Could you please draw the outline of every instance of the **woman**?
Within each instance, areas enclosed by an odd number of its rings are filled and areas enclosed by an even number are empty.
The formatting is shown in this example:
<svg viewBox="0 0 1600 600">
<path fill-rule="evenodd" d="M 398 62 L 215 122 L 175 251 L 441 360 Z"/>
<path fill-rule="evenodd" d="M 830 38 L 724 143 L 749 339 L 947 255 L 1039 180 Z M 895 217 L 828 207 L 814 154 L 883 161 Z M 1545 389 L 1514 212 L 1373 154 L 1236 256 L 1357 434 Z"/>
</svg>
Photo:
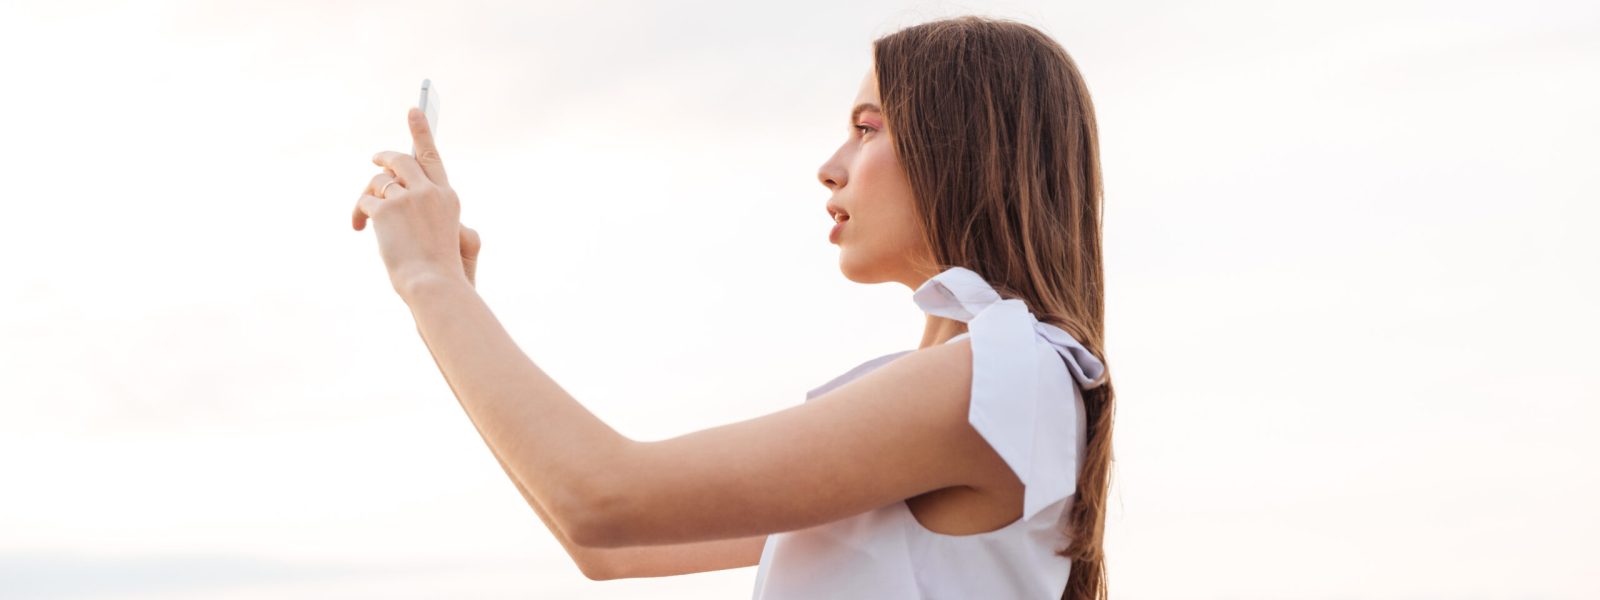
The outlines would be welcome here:
<svg viewBox="0 0 1600 600">
<path fill-rule="evenodd" d="M 850 110 L 851 135 L 817 173 L 829 191 L 842 273 L 853 282 L 902 282 L 928 320 L 919 348 L 875 358 L 808 392 L 806 403 L 769 415 L 654 442 L 629 440 L 596 418 L 521 352 L 473 289 L 479 237 L 459 222 L 459 204 L 424 119 L 414 108 L 409 115 L 417 156 L 383 151 L 373 158 L 386 171 L 374 176 L 352 215 L 355 230 L 372 219 L 392 285 L 411 308 L 422 336 L 458 399 L 523 496 L 588 577 L 595 579 L 659 576 L 758 565 L 755 598 L 1099 598 L 1105 595 L 1102 536 L 1109 471 L 1113 396 L 1103 357 L 1103 282 L 1099 234 L 1101 189 L 1095 122 L 1089 94 L 1074 64 L 1060 46 L 1033 27 L 1002 20 L 966 16 L 913 26 L 874 41 L 874 61 Z"/>
</svg>

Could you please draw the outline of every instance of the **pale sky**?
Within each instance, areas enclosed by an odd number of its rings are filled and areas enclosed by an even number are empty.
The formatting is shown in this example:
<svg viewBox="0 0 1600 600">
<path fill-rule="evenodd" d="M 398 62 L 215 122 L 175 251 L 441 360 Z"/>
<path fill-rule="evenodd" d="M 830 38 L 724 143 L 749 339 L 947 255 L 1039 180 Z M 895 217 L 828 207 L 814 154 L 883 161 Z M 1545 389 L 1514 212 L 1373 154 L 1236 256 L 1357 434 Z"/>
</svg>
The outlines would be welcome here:
<svg viewBox="0 0 1600 600">
<path fill-rule="evenodd" d="M 924 319 L 904 285 L 855 285 L 840 274 L 816 171 L 839 143 L 875 37 L 925 20 L 967 13 L 1022 19 L 1056 38 L 1077 61 L 1096 103 L 1106 187 L 1107 358 L 1118 385 L 1115 481 L 1107 548 L 1116 599 L 1600 598 L 1600 435 L 1600 315 L 1600 6 L 1592 2 L 1267 2 L 841 2 L 261 2 L 0 3 L 3 210 L 0 225 L 0 598 L 748 598 L 756 569 L 600 583 L 583 578 L 506 478 L 443 380 L 383 269 L 371 230 L 352 232 L 348 217 L 380 150 L 410 150 L 404 116 L 425 76 L 443 95 L 437 138 L 468 224 L 484 236 L 478 289 L 526 353 L 605 422 L 635 439 L 660 439 L 773 412 L 860 361 L 918 345 Z"/>
</svg>

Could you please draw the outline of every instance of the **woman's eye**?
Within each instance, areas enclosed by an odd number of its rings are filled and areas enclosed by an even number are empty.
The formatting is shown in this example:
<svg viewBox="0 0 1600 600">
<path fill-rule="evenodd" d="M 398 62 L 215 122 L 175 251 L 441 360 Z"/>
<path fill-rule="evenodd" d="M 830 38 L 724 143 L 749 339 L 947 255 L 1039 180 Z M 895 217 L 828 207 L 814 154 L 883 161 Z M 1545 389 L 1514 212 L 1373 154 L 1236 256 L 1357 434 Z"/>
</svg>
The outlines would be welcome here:
<svg viewBox="0 0 1600 600">
<path fill-rule="evenodd" d="M 874 130 L 870 126 L 862 125 L 855 125 L 854 128 L 858 131 L 860 131 L 863 135 Z M 865 131 L 861 130 L 865 129 Z"/>
</svg>

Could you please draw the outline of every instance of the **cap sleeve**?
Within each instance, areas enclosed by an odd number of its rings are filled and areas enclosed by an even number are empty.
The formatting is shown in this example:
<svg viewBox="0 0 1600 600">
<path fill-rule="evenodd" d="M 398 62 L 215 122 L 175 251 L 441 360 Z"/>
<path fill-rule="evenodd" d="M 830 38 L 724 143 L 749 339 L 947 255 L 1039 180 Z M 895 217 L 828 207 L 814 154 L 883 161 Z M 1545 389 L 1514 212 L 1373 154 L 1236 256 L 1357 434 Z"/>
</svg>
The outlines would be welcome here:
<svg viewBox="0 0 1600 600">
<path fill-rule="evenodd" d="M 1074 492 L 1085 423 L 1080 390 L 1103 384 L 1104 364 L 1064 330 L 1037 320 L 1021 299 L 1003 299 L 973 271 L 954 266 L 920 286 L 912 297 L 926 313 L 967 322 L 973 358 L 969 422 L 1025 484 L 1023 519 L 1028 519 Z"/>
</svg>

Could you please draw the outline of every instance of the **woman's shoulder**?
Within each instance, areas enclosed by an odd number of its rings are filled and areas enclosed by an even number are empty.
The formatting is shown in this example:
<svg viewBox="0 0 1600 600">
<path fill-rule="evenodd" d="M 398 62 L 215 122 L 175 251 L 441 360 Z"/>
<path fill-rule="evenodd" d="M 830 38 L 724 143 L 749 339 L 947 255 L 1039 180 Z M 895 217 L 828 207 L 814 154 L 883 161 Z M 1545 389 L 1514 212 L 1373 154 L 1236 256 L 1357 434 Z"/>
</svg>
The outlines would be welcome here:
<svg viewBox="0 0 1600 600">
<path fill-rule="evenodd" d="M 913 349 L 893 352 L 869 359 L 834 377 L 821 385 L 807 391 L 804 398 L 808 400 L 827 392 L 882 366 L 894 360 L 915 351 Z"/>
<path fill-rule="evenodd" d="M 940 344 L 923 348 L 916 348 L 892 352 L 875 357 L 862 362 L 822 384 L 807 391 L 805 396 L 807 400 L 827 392 L 893 361 L 917 352 L 925 352 L 938 346 L 955 344 L 964 341 L 970 349 L 970 341 L 969 332 L 963 332 Z M 963 354 L 952 362 L 960 363 L 970 361 L 970 354 Z"/>
</svg>

